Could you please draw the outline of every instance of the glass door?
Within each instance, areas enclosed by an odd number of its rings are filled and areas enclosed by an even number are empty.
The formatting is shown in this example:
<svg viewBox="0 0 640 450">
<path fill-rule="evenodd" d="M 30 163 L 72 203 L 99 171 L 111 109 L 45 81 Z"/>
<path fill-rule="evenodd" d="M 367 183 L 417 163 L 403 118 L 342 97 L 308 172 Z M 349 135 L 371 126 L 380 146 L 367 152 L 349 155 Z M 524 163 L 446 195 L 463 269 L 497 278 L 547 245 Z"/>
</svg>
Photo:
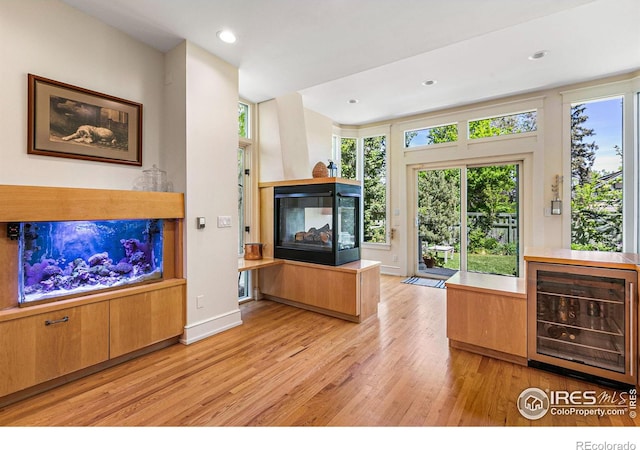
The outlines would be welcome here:
<svg viewBox="0 0 640 450">
<path fill-rule="evenodd" d="M 466 171 L 467 264 L 466 271 L 515 276 L 519 276 L 519 164 L 500 164 L 474 167 L 468 167 Z"/>
<path fill-rule="evenodd" d="M 460 168 L 426 169 L 416 171 L 417 206 L 416 215 L 418 257 L 416 275 L 437 278 L 447 278 L 458 270 L 513 276 L 520 276 L 520 227 L 519 212 L 520 180 L 518 163 L 477 166 L 465 166 Z"/>
<path fill-rule="evenodd" d="M 439 278 L 451 276 L 456 270 L 460 269 L 461 203 L 461 168 L 449 168 L 446 169 L 421 170 L 417 172 L 417 196 L 418 206 L 417 210 L 418 260 L 417 275 L 421 276 Z"/>
</svg>

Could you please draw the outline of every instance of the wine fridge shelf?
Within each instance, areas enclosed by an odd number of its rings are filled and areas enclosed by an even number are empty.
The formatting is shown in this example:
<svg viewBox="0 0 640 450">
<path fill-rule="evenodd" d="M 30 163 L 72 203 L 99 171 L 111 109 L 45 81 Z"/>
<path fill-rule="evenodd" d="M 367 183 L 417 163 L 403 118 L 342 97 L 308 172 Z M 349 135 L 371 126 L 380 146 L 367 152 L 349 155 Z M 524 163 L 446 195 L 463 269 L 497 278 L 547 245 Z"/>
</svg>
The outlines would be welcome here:
<svg viewBox="0 0 640 450">
<path fill-rule="evenodd" d="M 555 324 L 551 326 L 556 326 L 565 330 L 564 334 L 557 338 L 550 336 L 546 336 L 540 333 L 538 334 L 538 338 L 542 340 L 555 342 L 567 345 L 572 346 L 624 355 L 624 346 L 620 346 L 615 340 L 614 336 L 600 335 L 592 335 L 589 333 L 584 333 L 578 328 L 565 325 Z"/>
<path fill-rule="evenodd" d="M 550 315 L 544 316 L 538 319 L 538 323 L 545 323 L 562 327 L 568 327 L 589 332 L 611 335 L 616 336 L 624 337 L 624 333 L 623 330 L 614 319 L 606 317 L 599 317 L 589 316 L 585 314 L 577 315 L 577 320 L 573 322 L 564 322 L 555 320 Z"/>
</svg>

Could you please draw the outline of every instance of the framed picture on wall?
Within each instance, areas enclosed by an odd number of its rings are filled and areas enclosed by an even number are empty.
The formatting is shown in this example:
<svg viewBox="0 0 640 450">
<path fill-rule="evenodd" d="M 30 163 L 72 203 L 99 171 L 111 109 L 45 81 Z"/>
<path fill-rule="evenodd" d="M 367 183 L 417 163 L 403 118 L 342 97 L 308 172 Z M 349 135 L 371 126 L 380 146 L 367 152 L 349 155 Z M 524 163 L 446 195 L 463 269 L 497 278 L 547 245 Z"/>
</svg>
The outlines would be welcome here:
<svg viewBox="0 0 640 450">
<path fill-rule="evenodd" d="M 34 75 L 28 74 L 28 153 L 33 154 L 142 166 L 142 104 L 85 89 Z"/>
</svg>

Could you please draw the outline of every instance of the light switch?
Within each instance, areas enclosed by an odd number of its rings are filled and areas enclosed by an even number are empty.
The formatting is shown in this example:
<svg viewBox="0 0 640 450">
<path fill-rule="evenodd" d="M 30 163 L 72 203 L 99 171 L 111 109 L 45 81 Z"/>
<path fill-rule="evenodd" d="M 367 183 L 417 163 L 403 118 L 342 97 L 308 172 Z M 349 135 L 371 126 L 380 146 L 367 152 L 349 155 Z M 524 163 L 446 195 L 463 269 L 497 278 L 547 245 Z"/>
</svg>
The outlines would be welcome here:
<svg viewBox="0 0 640 450">
<path fill-rule="evenodd" d="M 206 224 L 206 220 L 205 217 L 197 217 L 197 229 L 204 229 Z"/>
<path fill-rule="evenodd" d="M 225 228 L 230 227 L 232 226 L 231 221 L 231 216 L 218 216 L 217 221 L 218 219 L 218 228 Z"/>
</svg>

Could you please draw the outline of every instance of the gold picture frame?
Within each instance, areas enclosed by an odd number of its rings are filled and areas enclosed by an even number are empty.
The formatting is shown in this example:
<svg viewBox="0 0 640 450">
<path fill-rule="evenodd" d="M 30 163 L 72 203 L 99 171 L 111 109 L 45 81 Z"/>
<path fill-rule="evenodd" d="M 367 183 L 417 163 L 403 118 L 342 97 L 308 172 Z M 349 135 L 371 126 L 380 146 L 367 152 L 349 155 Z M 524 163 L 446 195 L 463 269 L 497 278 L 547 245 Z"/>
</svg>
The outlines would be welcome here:
<svg viewBox="0 0 640 450">
<path fill-rule="evenodd" d="M 52 156 L 131 165 L 142 166 L 142 104 L 34 75 L 28 73 L 28 154 Z"/>
</svg>

